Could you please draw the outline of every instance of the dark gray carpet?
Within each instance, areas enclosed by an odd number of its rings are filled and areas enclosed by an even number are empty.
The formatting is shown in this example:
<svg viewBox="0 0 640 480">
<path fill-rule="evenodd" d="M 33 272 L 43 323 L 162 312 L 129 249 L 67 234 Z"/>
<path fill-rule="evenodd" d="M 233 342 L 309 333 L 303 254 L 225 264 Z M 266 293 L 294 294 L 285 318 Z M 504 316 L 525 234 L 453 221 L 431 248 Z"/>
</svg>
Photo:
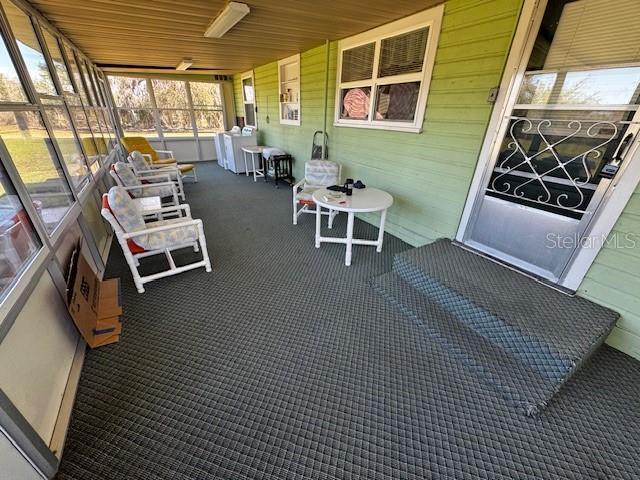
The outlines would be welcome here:
<svg viewBox="0 0 640 480">
<path fill-rule="evenodd" d="M 200 183 L 186 187 L 195 215 L 203 218 L 214 269 L 210 275 L 200 270 L 150 283 L 145 294 L 137 295 L 117 245 L 111 253 L 109 275 L 123 278 L 125 308 L 124 327 L 121 343 L 88 352 L 60 471 L 60 479 L 315 479 L 618 479 L 640 478 L 640 363 L 605 346 L 563 387 L 540 417 L 524 417 L 425 334 L 421 326 L 399 314 L 367 285 L 372 277 L 391 270 L 393 255 L 409 247 L 390 236 L 381 255 L 369 247 L 354 247 L 353 267 L 343 266 L 344 247 L 328 244 L 314 249 L 312 216 L 304 216 L 297 228 L 290 224 L 290 191 L 235 176 L 212 165 L 199 167 Z M 357 221 L 358 234 L 374 236 L 374 229 Z M 338 217 L 336 230 L 343 233 L 345 218 Z"/>
<path fill-rule="evenodd" d="M 397 254 L 394 259 L 393 271 L 372 280 L 372 285 L 404 314 L 418 322 L 429 336 L 440 343 L 508 401 L 528 415 L 537 414 L 546 407 L 552 397 L 605 340 L 619 317 L 618 313 L 579 297 L 570 297 L 503 266 L 453 244 L 446 238 L 427 245 Z"/>
</svg>

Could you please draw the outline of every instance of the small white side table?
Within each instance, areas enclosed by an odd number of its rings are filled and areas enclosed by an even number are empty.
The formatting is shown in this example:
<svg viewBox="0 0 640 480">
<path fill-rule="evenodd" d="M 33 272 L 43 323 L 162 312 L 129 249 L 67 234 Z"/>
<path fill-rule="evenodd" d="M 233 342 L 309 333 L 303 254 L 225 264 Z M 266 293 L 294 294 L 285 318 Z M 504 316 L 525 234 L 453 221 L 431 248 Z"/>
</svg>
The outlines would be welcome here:
<svg viewBox="0 0 640 480">
<path fill-rule="evenodd" d="M 387 209 L 393 205 L 393 197 L 386 192 L 375 188 L 353 189 L 352 196 L 343 195 L 340 200 L 324 200 L 325 196 L 334 195 L 336 193 L 323 188 L 314 192 L 312 197 L 316 205 L 316 225 L 315 246 L 319 249 L 322 242 L 329 243 L 346 243 L 345 265 L 350 267 L 352 256 L 352 245 L 361 245 L 376 246 L 377 253 L 382 251 L 384 231 Z M 332 237 L 321 237 L 321 211 L 322 207 L 332 210 L 344 212 L 348 214 L 346 238 Z M 354 217 L 355 213 L 375 212 L 381 211 L 381 217 L 378 236 L 377 240 L 353 239 Z"/>
<path fill-rule="evenodd" d="M 249 146 L 242 148 L 244 158 L 245 170 L 246 176 L 249 176 L 248 163 L 247 155 L 250 155 L 251 159 L 252 169 L 254 180 L 255 183 L 258 177 L 264 177 L 265 175 L 264 168 L 259 168 L 262 164 L 262 152 L 265 147 L 261 146 Z M 255 158 L 256 154 L 258 157 L 258 168 L 256 168 Z"/>
</svg>

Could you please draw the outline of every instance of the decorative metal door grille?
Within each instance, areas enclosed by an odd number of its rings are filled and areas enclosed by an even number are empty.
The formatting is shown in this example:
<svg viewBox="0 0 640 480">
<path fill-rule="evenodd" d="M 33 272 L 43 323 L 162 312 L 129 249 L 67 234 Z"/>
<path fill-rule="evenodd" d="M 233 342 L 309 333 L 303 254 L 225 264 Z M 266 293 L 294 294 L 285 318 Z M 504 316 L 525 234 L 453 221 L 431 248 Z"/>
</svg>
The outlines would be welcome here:
<svg viewBox="0 0 640 480">
<path fill-rule="evenodd" d="M 522 116 L 511 116 L 508 130 L 486 191 L 489 195 L 575 218 L 580 218 L 585 213 L 599 181 L 598 174 L 605 162 L 612 157 L 629 122 L 581 119 L 553 118 L 538 119 Z"/>
</svg>

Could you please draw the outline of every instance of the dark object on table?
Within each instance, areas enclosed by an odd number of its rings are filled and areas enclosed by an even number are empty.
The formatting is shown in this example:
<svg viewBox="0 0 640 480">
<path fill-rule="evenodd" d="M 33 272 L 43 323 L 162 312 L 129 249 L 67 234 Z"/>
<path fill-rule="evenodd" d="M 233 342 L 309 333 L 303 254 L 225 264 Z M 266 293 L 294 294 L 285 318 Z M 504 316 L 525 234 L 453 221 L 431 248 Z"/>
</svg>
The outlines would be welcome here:
<svg viewBox="0 0 640 480">
<path fill-rule="evenodd" d="M 353 192 L 352 190 L 353 186 L 353 179 L 349 178 L 347 179 L 346 180 L 344 186 L 345 192 L 347 196 L 351 196 Z"/>
<path fill-rule="evenodd" d="M 313 136 L 312 145 L 311 159 L 313 160 L 328 159 L 328 135 L 325 131 L 323 137 L 323 131 L 316 131 Z M 317 137 L 319 134 L 322 139 L 319 143 L 317 140 Z M 324 151 L 324 156 L 322 155 L 323 141 L 325 146 Z"/>
<path fill-rule="evenodd" d="M 359 189 L 363 189 L 367 187 L 366 186 L 361 180 L 357 180 L 353 185 L 353 188 Z"/>
<path fill-rule="evenodd" d="M 292 163 L 293 159 L 291 155 L 287 154 L 283 155 L 273 155 L 268 159 L 264 159 L 265 183 L 272 177 L 275 185 L 278 189 L 278 183 L 280 180 L 285 181 L 291 185 L 295 182 L 292 173 Z"/>
<path fill-rule="evenodd" d="M 327 190 L 345 193 L 345 189 L 344 186 L 338 185 L 332 185 L 328 187 L 327 186 Z"/>
</svg>

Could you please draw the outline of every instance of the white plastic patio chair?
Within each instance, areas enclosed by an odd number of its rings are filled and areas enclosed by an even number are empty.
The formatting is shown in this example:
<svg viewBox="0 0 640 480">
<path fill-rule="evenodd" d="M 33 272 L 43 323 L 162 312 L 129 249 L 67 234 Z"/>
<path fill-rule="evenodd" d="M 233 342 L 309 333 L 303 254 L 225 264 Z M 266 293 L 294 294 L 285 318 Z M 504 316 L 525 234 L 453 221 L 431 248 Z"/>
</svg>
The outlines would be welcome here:
<svg viewBox="0 0 640 480">
<path fill-rule="evenodd" d="M 142 183 L 139 177 L 136 176 L 131 165 L 123 162 L 115 162 L 110 169 L 110 174 L 118 186 L 125 188 L 133 198 L 143 198 L 156 196 L 165 199 L 164 206 L 173 206 L 179 204 L 177 187 L 175 182 L 171 180 L 171 174 L 161 174 L 145 177 L 145 181 L 157 181 L 157 183 Z M 165 200 L 170 197 L 171 201 Z"/>
<path fill-rule="evenodd" d="M 341 172 L 341 165 L 335 162 L 327 160 L 310 160 L 305 163 L 305 177 L 297 183 L 293 185 L 293 224 L 297 226 L 297 220 L 300 214 L 305 213 L 316 214 L 315 209 L 308 208 L 314 206 L 318 208 L 313 200 L 312 195 L 316 190 L 330 186 L 340 184 Z M 321 210 L 321 215 L 329 215 L 328 224 L 329 228 L 332 228 L 333 220 L 338 212 L 334 210 L 330 210 L 326 212 Z"/>
<path fill-rule="evenodd" d="M 202 220 L 191 218 L 189 205 L 185 204 L 162 208 L 154 212 L 147 213 L 166 214 L 180 211 L 181 217 L 145 223 L 143 216 L 124 187 L 115 186 L 111 188 L 102 198 L 102 215 L 111 225 L 132 273 L 135 285 L 139 293 L 145 292 L 144 285 L 148 282 L 204 266 L 207 272 L 212 271 L 207 249 Z M 169 264 L 169 269 L 142 277 L 138 269 L 140 264 L 139 259 L 164 254 Z M 203 259 L 180 267 L 176 265 L 171 253 L 172 251 L 189 247 L 193 248 L 195 252 L 201 251 Z"/>
<path fill-rule="evenodd" d="M 144 155 L 137 151 L 134 151 L 128 155 L 127 160 L 132 167 L 136 176 L 143 182 L 157 183 L 157 179 L 152 178 L 161 175 L 169 175 L 171 180 L 175 182 L 178 192 L 178 194 L 182 200 L 186 200 L 185 196 L 183 182 L 183 176 L 176 164 L 167 165 L 151 164 L 145 159 Z"/>
</svg>

